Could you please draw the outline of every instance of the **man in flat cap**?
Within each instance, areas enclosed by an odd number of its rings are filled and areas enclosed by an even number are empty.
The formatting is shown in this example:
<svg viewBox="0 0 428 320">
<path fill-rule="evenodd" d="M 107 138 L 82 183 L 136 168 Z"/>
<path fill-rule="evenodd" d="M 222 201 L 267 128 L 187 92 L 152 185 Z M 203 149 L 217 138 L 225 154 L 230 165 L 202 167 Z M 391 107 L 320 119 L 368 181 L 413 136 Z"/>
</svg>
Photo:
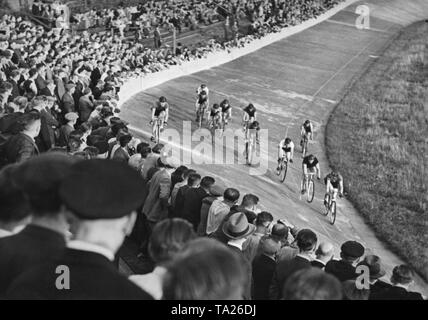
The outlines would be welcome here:
<svg viewBox="0 0 428 320">
<path fill-rule="evenodd" d="M 33 268 L 37 265 L 55 259 L 62 254 L 66 244 L 66 234 L 69 227 L 65 213 L 62 209 L 62 202 L 58 193 L 59 185 L 75 160 L 69 156 L 52 152 L 44 154 L 29 160 L 17 166 L 10 174 L 11 184 L 23 192 L 28 200 L 30 206 L 32 222 L 25 229 L 15 235 L 0 239 L 0 298 L 5 292 L 14 279 L 24 272 Z"/>
<path fill-rule="evenodd" d="M 341 247 L 341 260 L 332 260 L 327 263 L 325 267 L 325 271 L 335 276 L 342 282 L 348 280 L 352 280 L 357 278 L 356 270 L 356 266 L 364 254 L 365 249 L 359 242 L 355 241 L 348 241 L 343 243 Z"/>
<path fill-rule="evenodd" d="M 70 172 L 63 181 L 59 189 L 60 197 L 71 220 L 71 227 L 72 239 L 68 244 L 64 254 L 58 260 L 32 269 L 19 277 L 11 286 L 6 297 L 12 299 L 136 299 L 140 300 L 151 299 L 149 295 L 119 273 L 113 262 L 116 254 L 123 242 L 126 235 L 131 232 L 136 216 L 135 211 L 142 203 L 140 193 L 143 186 L 143 181 L 136 171 L 125 164 L 114 161 L 98 159 L 80 161 L 72 166 Z"/>
<path fill-rule="evenodd" d="M 71 133 L 71 132 L 75 130 L 75 126 L 79 117 L 77 113 L 71 112 L 66 114 L 64 118 L 67 122 L 63 125 L 60 128 L 59 132 L 58 145 L 62 147 L 68 146 L 69 137 Z"/>
</svg>

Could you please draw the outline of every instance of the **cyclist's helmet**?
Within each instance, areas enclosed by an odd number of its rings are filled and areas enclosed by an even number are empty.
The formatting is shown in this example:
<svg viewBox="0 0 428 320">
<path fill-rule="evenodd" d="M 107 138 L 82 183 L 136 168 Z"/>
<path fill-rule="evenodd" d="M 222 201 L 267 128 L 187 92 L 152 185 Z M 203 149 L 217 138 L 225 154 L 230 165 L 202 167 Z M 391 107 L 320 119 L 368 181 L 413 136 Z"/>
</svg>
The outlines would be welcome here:
<svg viewBox="0 0 428 320">
<path fill-rule="evenodd" d="M 202 90 L 200 93 L 201 96 L 206 96 L 207 94 L 205 90 Z"/>
<path fill-rule="evenodd" d="M 229 100 L 227 99 L 226 98 L 223 102 L 223 104 L 225 104 L 229 105 Z"/>
<path fill-rule="evenodd" d="M 203 89 L 207 88 L 206 87 L 206 85 L 205 84 L 201 84 L 200 88 Z"/>
<path fill-rule="evenodd" d="M 291 143 L 291 139 L 290 138 L 286 138 L 285 140 L 285 144 L 287 144 L 287 145 Z"/>
<path fill-rule="evenodd" d="M 304 123 L 305 125 L 309 125 L 310 124 L 310 120 L 306 120 Z"/>
<path fill-rule="evenodd" d="M 214 110 L 215 109 L 221 108 L 220 107 L 220 105 L 216 103 L 213 105 Z"/>
<path fill-rule="evenodd" d="M 248 111 L 255 111 L 255 109 L 254 105 L 250 103 L 247 108 L 248 108 Z"/>
<path fill-rule="evenodd" d="M 254 121 L 250 126 L 250 129 L 254 129 L 258 131 L 259 129 L 260 131 L 260 125 L 258 121 Z"/>
<path fill-rule="evenodd" d="M 339 173 L 337 171 L 333 170 L 332 171 L 330 174 L 330 176 L 334 178 L 338 178 L 339 177 Z"/>
<path fill-rule="evenodd" d="M 314 161 L 315 160 L 315 156 L 312 154 L 311 153 L 308 157 L 309 162 L 310 161 Z"/>
<path fill-rule="evenodd" d="M 159 102 L 162 103 L 168 102 L 167 101 L 166 97 L 162 96 L 159 98 Z"/>
</svg>

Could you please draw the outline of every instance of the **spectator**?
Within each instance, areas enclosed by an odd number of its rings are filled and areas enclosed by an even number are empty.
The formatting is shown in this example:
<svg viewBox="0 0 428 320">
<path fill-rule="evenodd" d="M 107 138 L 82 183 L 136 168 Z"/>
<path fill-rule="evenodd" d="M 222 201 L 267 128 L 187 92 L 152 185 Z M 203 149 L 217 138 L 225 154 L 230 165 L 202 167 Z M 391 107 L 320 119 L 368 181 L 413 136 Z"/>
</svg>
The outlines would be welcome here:
<svg viewBox="0 0 428 320">
<path fill-rule="evenodd" d="M 212 239 L 199 239 L 189 242 L 186 249 L 172 262 L 167 267 L 167 273 L 163 287 L 164 299 L 169 300 L 238 300 L 242 299 L 247 279 L 245 276 L 245 270 L 239 257 L 223 245 Z"/>
<path fill-rule="evenodd" d="M 385 276 L 386 273 L 382 266 L 381 260 L 378 256 L 374 255 L 367 255 L 364 260 L 359 263 L 358 262 L 358 266 L 364 266 L 368 267 L 370 274 L 370 293 L 369 300 L 377 300 L 379 295 L 386 289 L 388 289 L 391 285 L 379 279 Z"/>
<path fill-rule="evenodd" d="M 141 173 L 142 177 L 147 181 L 147 174 L 150 169 L 156 167 L 164 146 L 163 144 L 158 144 L 153 147 L 153 148 L 151 153 L 147 155 L 147 157 L 143 167 L 142 166 Z"/>
<path fill-rule="evenodd" d="M 75 113 L 75 104 L 73 96 L 76 86 L 75 84 L 70 82 L 71 83 L 66 84 L 65 87 L 66 92 L 64 94 L 61 99 L 61 109 L 63 114 L 71 113 Z"/>
<path fill-rule="evenodd" d="M 282 299 L 287 300 L 342 300 L 342 287 L 339 281 L 333 276 L 325 273 L 318 268 L 310 267 L 296 272 L 286 281 L 282 294 Z"/>
<path fill-rule="evenodd" d="M 258 253 L 259 246 L 260 240 L 263 236 L 267 235 L 269 231 L 269 228 L 273 220 L 273 215 L 265 211 L 263 211 L 257 215 L 255 223 L 256 229 L 254 233 L 250 236 L 244 244 L 244 253 L 248 260 L 252 262 Z"/>
<path fill-rule="evenodd" d="M 233 188 L 229 188 L 224 191 L 223 199 L 221 200 L 214 201 L 210 208 L 208 214 L 206 234 L 210 236 L 210 235 L 226 244 L 227 240 L 222 230 L 223 225 L 228 219 L 232 214 L 230 208 L 234 206 L 237 202 L 240 196 L 239 190 Z"/>
<path fill-rule="evenodd" d="M 313 258 L 313 254 L 316 248 L 317 242 L 317 236 L 312 230 L 308 229 L 301 229 L 297 235 L 296 243 L 299 249 L 299 253 L 295 257 L 289 261 L 286 260 L 278 261 L 277 264 L 272 283 L 270 296 L 274 299 L 280 298 L 285 282 L 291 277 L 293 273 L 303 269 L 309 269 L 311 266 L 311 262 Z"/>
<path fill-rule="evenodd" d="M 131 156 L 128 162 L 129 165 L 139 172 L 140 172 L 148 155 L 151 151 L 151 148 L 150 148 L 148 143 L 142 142 L 137 145 L 136 152 L 135 154 Z"/>
<path fill-rule="evenodd" d="M 0 292 L 0 296 L 4 295 L 11 282 L 25 271 L 33 268 L 37 265 L 46 262 L 51 261 L 61 255 L 65 247 L 66 233 L 68 229 L 67 217 L 62 207 L 62 202 L 58 193 L 59 185 L 68 173 L 74 160 L 68 156 L 62 154 L 48 153 L 29 160 L 13 169 L 10 177 L 17 188 L 23 191 L 29 202 L 32 215 L 32 221 L 24 230 L 15 235 L 0 239 Z"/>
<path fill-rule="evenodd" d="M 31 220 L 29 203 L 24 192 L 14 184 L 13 180 L 14 170 L 18 170 L 15 165 L 11 165 L 1 171 L 0 172 L 0 239 L 17 233 L 23 229 Z"/>
<path fill-rule="evenodd" d="M 205 197 L 209 196 L 209 192 L 211 187 L 215 183 L 215 179 L 206 175 L 202 179 L 198 188 L 190 188 L 184 193 L 183 202 L 182 217 L 191 223 L 196 231 L 199 225 L 200 221 L 200 213 L 202 205 L 202 202 Z"/>
<path fill-rule="evenodd" d="M 190 174 L 195 173 L 196 173 L 196 171 L 192 169 L 188 169 L 184 171 L 182 176 L 183 178 L 184 179 L 180 182 L 176 182 L 171 192 L 170 203 L 172 214 L 174 214 L 174 210 L 176 203 L 176 196 L 180 188 L 187 185 L 188 183 L 188 178 Z"/>
<path fill-rule="evenodd" d="M 128 151 L 128 145 L 132 139 L 132 136 L 128 134 L 129 135 L 124 135 L 119 138 L 119 146 L 114 152 L 114 154 L 112 151 L 112 159 L 116 161 L 122 162 L 127 164 L 129 160 L 130 157 Z"/>
<path fill-rule="evenodd" d="M 92 92 L 90 88 L 85 88 L 82 93 L 82 95 L 79 99 L 79 113 L 80 117 L 79 117 L 81 122 L 85 122 L 89 120 L 90 114 L 93 112 L 94 108 L 94 104 L 92 94 Z"/>
<path fill-rule="evenodd" d="M 33 268 L 19 277 L 11 286 L 8 292 L 8 297 L 12 299 L 20 298 L 31 299 L 134 299 L 142 300 L 151 299 L 149 295 L 127 279 L 116 270 L 112 263 L 115 255 L 127 234 L 131 231 L 135 218 L 135 209 L 142 204 L 139 191 L 142 187 L 143 181 L 134 170 L 121 163 L 96 159 L 80 161 L 72 166 L 70 172 L 63 180 L 59 189 L 60 196 L 72 218 L 71 230 L 74 236 L 73 240 L 69 242 L 63 255 L 56 261 Z M 58 265 L 63 265 L 67 266 L 72 277 L 72 284 L 68 290 L 59 290 L 53 284 L 58 276 L 56 272 Z M 120 198 L 120 202 L 110 202 L 114 198 Z"/>
<path fill-rule="evenodd" d="M 77 122 L 78 117 L 79 117 L 77 113 L 73 112 L 69 112 L 64 117 L 67 122 L 62 126 L 60 127 L 59 132 L 58 145 L 63 147 L 68 146 L 70 134 L 75 130 L 75 126 Z"/>
<path fill-rule="evenodd" d="M 263 236 L 260 240 L 260 255 L 255 257 L 252 263 L 253 291 L 252 296 L 253 300 L 269 300 L 269 288 L 272 281 L 273 275 L 275 271 L 276 266 L 276 262 L 275 257 L 277 252 L 280 248 L 280 244 L 271 238 L 267 236 Z"/>
<path fill-rule="evenodd" d="M 346 300 L 367 300 L 369 299 L 370 291 L 369 289 L 359 288 L 357 287 L 356 282 L 355 280 L 347 280 L 342 283 L 343 293 L 343 299 Z"/>
<path fill-rule="evenodd" d="M 243 198 L 240 206 L 236 205 L 231 208 L 232 213 L 233 212 L 242 212 L 246 215 L 249 222 L 250 223 L 254 223 L 257 216 L 257 211 L 258 211 L 257 207 L 259 200 L 259 199 L 256 195 L 252 194 L 245 194 Z"/>
<path fill-rule="evenodd" d="M 32 157 L 39 154 L 38 148 L 35 142 L 35 138 L 39 135 L 41 125 L 40 114 L 33 112 L 31 112 L 21 116 L 18 121 L 19 122 L 20 132 L 10 138 L 6 143 L 4 150 L 7 163 L 12 163 L 21 162 L 27 160 Z"/>
<path fill-rule="evenodd" d="M 376 296 L 377 300 L 422 300 L 424 299 L 421 294 L 417 292 L 413 292 L 409 290 L 414 281 L 414 272 L 406 265 L 401 265 L 394 267 L 391 278 L 391 282 L 392 286 L 386 288 L 380 292 Z"/>
<path fill-rule="evenodd" d="M 328 242 L 321 242 L 315 252 L 316 257 L 311 263 L 312 267 L 317 267 L 323 270 L 328 262 L 333 259 L 334 253 L 334 249 L 333 244 L 332 244 Z"/>
<path fill-rule="evenodd" d="M 210 208 L 215 200 L 221 199 L 219 198 L 223 196 L 223 195 L 225 191 L 224 188 L 223 188 L 218 185 L 215 184 L 210 187 L 209 194 L 210 195 L 206 197 L 202 200 L 202 204 L 200 212 L 200 222 L 198 227 L 197 234 L 200 236 L 207 236 L 206 232 L 207 228 L 207 221 Z"/>
<path fill-rule="evenodd" d="M 190 174 L 187 181 L 187 185 L 186 185 L 182 187 L 178 190 L 175 203 L 175 207 L 173 209 L 173 213 L 175 217 L 183 217 L 185 201 L 185 196 L 188 190 L 194 188 L 198 188 L 200 184 L 201 178 L 200 174 L 195 173 L 191 173 L 193 174 Z"/>
<path fill-rule="evenodd" d="M 191 224 L 184 220 L 176 218 L 177 219 L 166 219 L 158 223 L 154 228 L 149 243 L 148 250 L 150 255 L 156 266 L 154 270 L 150 273 L 142 275 L 132 275 L 129 279 L 151 295 L 152 295 L 154 299 L 159 300 L 162 298 L 162 289 L 163 279 L 167 270 L 166 271 L 165 265 L 171 262 L 173 259 L 182 249 L 188 242 L 196 237 Z"/>
<path fill-rule="evenodd" d="M 325 271 L 335 276 L 342 282 L 348 280 L 354 280 L 357 276 L 355 267 L 360 259 L 364 254 L 365 249 L 361 244 L 355 241 L 348 241 L 341 245 L 341 260 L 332 260 L 327 263 L 325 267 Z"/>
</svg>

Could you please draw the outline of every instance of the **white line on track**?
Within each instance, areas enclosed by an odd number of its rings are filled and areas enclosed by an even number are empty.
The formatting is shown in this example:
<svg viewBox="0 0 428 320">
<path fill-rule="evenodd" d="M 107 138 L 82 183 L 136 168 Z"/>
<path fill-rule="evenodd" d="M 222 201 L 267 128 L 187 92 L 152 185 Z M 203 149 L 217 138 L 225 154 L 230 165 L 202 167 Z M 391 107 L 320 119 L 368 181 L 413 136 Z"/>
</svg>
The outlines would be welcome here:
<svg viewBox="0 0 428 320">
<path fill-rule="evenodd" d="M 343 25 L 351 27 L 356 28 L 355 24 L 349 23 L 344 22 L 335 20 L 333 20 L 329 19 L 325 21 L 331 23 Z M 374 28 L 370 28 L 368 29 L 364 29 L 367 31 L 371 31 L 383 33 L 388 34 L 392 34 L 386 30 L 385 30 Z"/>
</svg>

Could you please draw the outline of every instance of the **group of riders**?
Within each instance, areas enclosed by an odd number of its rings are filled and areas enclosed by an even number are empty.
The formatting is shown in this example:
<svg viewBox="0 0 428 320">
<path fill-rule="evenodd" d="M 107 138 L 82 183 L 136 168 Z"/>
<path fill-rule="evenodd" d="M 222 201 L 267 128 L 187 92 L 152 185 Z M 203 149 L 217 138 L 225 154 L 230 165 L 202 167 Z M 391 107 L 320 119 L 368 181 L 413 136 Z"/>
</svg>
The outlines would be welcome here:
<svg viewBox="0 0 428 320">
<path fill-rule="evenodd" d="M 209 110 L 209 89 L 205 84 L 201 84 L 197 89 L 196 105 L 196 122 L 201 123 L 205 114 L 207 114 L 207 122 L 210 128 L 218 129 L 219 128 L 223 129 L 232 119 L 232 107 L 227 99 L 223 100 L 220 104 L 215 103 Z M 152 108 L 151 120 L 152 128 L 152 136 L 151 140 L 155 143 L 159 130 L 161 132 L 167 124 L 169 116 L 169 105 L 166 98 L 162 95 Z M 259 135 L 260 125 L 257 119 L 257 110 L 251 102 L 243 111 L 242 124 L 246 141 L 254 141 L 259 144 Z M 318 159 L 313 154 L 305 155 L 304 153 L 302 165 L 302 188 L 301 193 L 304 194 L 308 186 L 308 181 L 316 175 L 318 180 L 322 178 Z M 324 199 L 325 206 L 330 196 L 334 198 L 338 195 L 343 197 L 343 178 L 337 170 L 333 170 L 323 179 L 326 186 L 326 193 Z M 279 174 L 282 162 L 293 163 L 294 151 L 295 146 L 293 142 L 289 137 L 286 137 L 279 142 L 278 149 L 278 162 L 277 173 Z M 302 148 L 305 141 L 313 140 L 313 135 L 314 129 L 311 120 L 306 120 L 301 127 L 301 137 L 300 144 Z"/>
</svg>

